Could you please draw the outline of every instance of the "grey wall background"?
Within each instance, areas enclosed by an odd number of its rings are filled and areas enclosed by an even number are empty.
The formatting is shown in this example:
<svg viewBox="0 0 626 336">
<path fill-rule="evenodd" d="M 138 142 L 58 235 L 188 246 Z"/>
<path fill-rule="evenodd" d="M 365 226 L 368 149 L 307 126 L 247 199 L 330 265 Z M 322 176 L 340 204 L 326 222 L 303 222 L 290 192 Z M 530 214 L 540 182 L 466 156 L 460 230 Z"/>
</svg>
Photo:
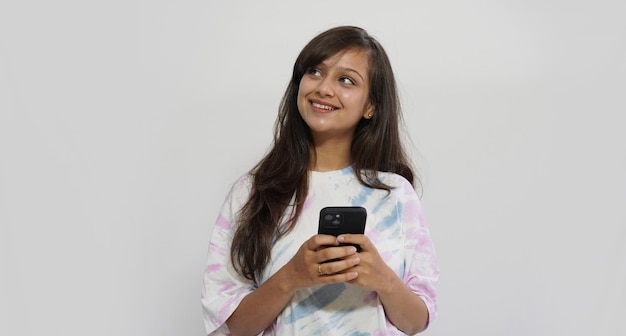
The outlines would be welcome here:
<svg viewBox="0 0 626 336">
<path fill-rule="evenodd" d="M 297 53 L 316 34 L 339 23 L 361 25 L 382 42 L 391 57 L 402 94 L 407 128 L 424 182 L 423 203 L 441 263 L 440 316 L 425 335 L 626 335 L 626 243 L 626 136 L 624 129 L 626 81 L 626 4 L 622 1 L 385 1 L 248 2 L 232 1 L 92 1 L 0 1 L 0 335 L 202 335 L 199 293 L 208 239 L 217 212 L 231 183 L 253 165 L 269 146 L 275 113 Z"/>
</svg>

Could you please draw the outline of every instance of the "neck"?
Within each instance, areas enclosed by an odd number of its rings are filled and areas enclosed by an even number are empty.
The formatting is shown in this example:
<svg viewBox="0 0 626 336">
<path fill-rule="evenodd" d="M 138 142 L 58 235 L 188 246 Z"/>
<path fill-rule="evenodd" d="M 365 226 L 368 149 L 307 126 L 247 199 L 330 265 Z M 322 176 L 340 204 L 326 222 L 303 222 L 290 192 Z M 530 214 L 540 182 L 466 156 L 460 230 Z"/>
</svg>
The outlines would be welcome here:
<svg viewBox="0 0 626 336">
<path fill-rule="evenodd" d="M 335 142 L 331 143 L 327 143 L 316 145 L 311 155 L 311 157 L 309 169 L 315 171 L 330 171 L 342 169 L 348 166 L 352 163 L 350 152 L 350 143 L 342 142 Z"/>
</svg>

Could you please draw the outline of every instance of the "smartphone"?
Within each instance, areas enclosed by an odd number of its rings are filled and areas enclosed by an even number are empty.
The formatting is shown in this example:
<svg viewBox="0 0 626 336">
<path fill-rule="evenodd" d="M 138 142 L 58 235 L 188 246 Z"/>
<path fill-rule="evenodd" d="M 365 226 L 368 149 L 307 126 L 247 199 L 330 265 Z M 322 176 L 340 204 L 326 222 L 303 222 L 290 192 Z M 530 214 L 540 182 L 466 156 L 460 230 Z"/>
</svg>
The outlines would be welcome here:
<svg viewBox="0 0 626 336">
<path fill-rule="evenodd" d="M 366 224 L 367 212 L 364 207 L 356 206 L 334 206 L 332 207 L 326 207 L 320 210 L 318 233 L 336 236 L 346 233 L 357 234 L 364 234 L 365 226 Z M 354 245 L 359 252 L 361 247 L 356 244 L 340 244 L 343 245 Z"/>
</svg>

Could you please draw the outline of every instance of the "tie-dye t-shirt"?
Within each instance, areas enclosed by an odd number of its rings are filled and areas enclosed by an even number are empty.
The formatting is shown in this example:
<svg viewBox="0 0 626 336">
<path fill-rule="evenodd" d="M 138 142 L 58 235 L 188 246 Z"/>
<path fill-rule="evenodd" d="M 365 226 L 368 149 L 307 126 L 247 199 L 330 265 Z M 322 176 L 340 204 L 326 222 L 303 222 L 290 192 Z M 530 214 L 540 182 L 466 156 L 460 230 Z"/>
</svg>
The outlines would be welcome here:
<svg viewBox="0 0 626 336">
<path fill-rule="evenodd" d="M 260 285 L 290 260 L 304 242 L 317 233 L 320 209 L 327 206 L 364 206 L 368 212 L 365 234 L 376 247 L 381 256 L 411 290 L 424 300 L 429 312 L 429 322 L 435 317 L 437 312 L 436 288 L 439 272 L 431 239 L 425 223 L 419 199 L 411 184 L 401 176 L 390 173 L 379 173 L 379 178 L 387 184 L 395 187 L 389 195 L 386 191 L 365 187 L 359 183 L 351 166 L 341 170 L 326 172 L 310 172 L 309 192 L 300 218 L 290 233 L 277 241 L 273 247 L 271 262 L 259 280 Z M 321 285 L 297 290 L 291 300 L 274 322 L 262 335 L 404 335 L 387 320 L 383 307 L 376 293 L 347 283 Z M 211 335 L 229 335 L 225 322 L 245 296 L 256 289 L 253 284 L 236 273 L 230 263 L 230 243 L 235 230 L 234 219 L 238 211 L 248 198 L 251 185 L 251 177 L 246 175 L 234 184 L 221 210 L 210 239 L 207 265 L 204 275 L 204 284 L 201 298 L 207 332 Z"/>
</svg>

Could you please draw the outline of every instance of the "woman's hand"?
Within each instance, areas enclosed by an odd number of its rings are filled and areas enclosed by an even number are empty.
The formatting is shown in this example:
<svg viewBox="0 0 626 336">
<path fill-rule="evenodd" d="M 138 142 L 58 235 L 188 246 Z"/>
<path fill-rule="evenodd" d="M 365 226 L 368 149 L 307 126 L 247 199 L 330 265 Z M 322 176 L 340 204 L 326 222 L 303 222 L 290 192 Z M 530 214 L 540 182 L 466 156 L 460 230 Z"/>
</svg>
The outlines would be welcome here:
<svg viewBox="0 0 626 336">
<path fill-rule="evenodd" d="M 356 248 L 352 246 L 340 246 L 337 237 L 319 234 L 313 236 L 308 240 L 302 244 L 295 256 L 285 265 L 283 270 L 291 274 L 289 284 L 291 290 L 308 287 L 320 284 L 347 282 L 352 280 L 357 277 L 357 273 L 351 269 L 360 262 L 356 252 Z M 332 259 L 336 259 L 336 261 L 324 262 Z"/>
<path fill-rule="evenodd" d="M 349 271 L 358 273 L 357 277 L 348 282 L 352 284 L 372 291 L 381 292 L 388 291 L 391 284 L 394 284 L 398 277 L 395 273 L 384 261 L 371 241 L 365 235 L 359 234 L 344 234 L 337 237 L 337 243 L 347 243 L 360 245 L 361 250 L 358 254 L 359 262 Z"/>
<path fill-rule="evenodd" d="M 360 262 L 348 271 L 358 273 L 357 277 L 347 282 L 354 285 L 377 292 L 380 301 L 385 309 L 386 316 L 392 324 L 405 333 L 411 335 L 422 331 L 426 326 L 428 319 L 428 310 L 423 300 L 410 290 L 389 266 L 383 260 L 375 247 L 365 235 L 345 234 L 336 238 L 339 243 L 360 244 L 361 250 L 358 254 Z"/>
<path fill-rule="evenodd" d="M 352 280 L 358 275 L 350 270 L 359 260 L 354 246 L 340 246 L 336 237 L 328 235 L 315 235 L 302 244 L 295 256 L 277 272 L 255 290 L 244 298 L 226 322 L 233 335 L 246 334 L 257 335 L 271 324 L 289 302 L 297 289 L 322 284 L 345 282 Z M 337 261 L 323 263 L 328 259 L 341 259 Z"/>
</svg>

